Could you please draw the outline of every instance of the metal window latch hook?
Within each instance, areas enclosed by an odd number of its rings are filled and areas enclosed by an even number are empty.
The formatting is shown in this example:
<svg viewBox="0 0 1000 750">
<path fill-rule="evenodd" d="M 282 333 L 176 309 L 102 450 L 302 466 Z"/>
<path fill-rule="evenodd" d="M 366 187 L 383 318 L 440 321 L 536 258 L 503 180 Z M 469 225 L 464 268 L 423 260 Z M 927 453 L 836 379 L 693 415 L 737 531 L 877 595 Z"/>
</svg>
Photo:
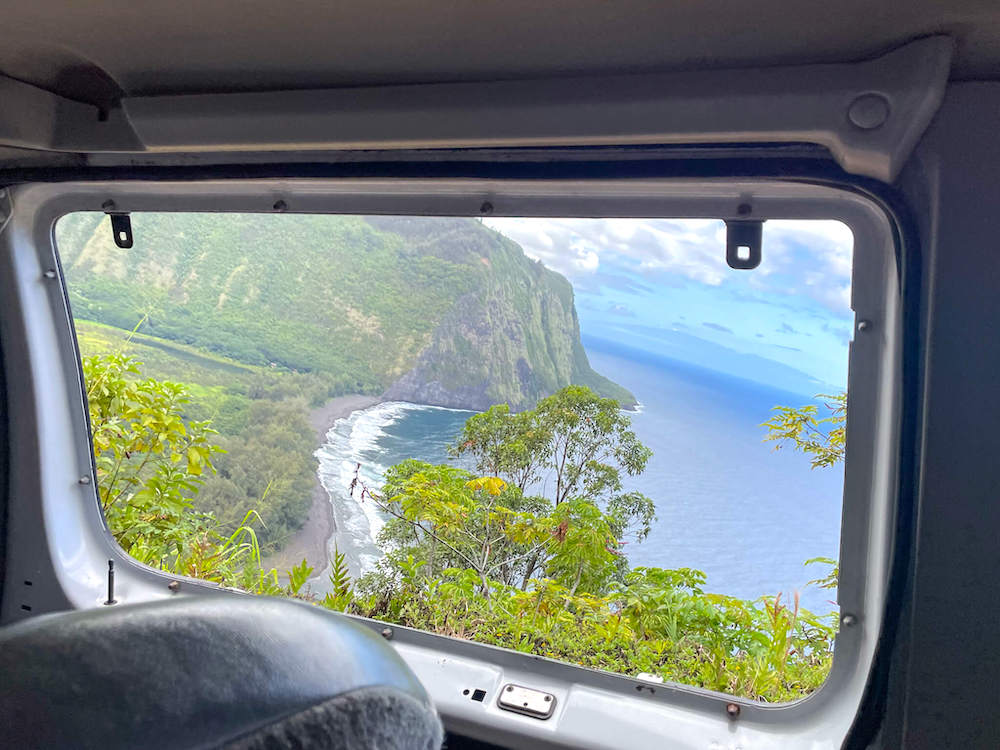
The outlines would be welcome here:
<svg viewBox="0 0 1000 750">
<path fill-rule="evenodd" d="M 762 234 L 763 220 L 739 219 L 741 220 L 726 220 L 726 256 L 727 264 L 732 268 L 738 270 L 751 270 L 756 268 L 760 265 L 762 257 Z"/>
<path fill-rule="evenodd" d="M 128 249 L 133 247 L 133 233 L 129 213 L 116 211 L 116 207 L 114 201 L 108 199 L 102 206 L 109 217 L 111 222 L 112 235 L 116 245 L 120 248 Z"/>
</svg>

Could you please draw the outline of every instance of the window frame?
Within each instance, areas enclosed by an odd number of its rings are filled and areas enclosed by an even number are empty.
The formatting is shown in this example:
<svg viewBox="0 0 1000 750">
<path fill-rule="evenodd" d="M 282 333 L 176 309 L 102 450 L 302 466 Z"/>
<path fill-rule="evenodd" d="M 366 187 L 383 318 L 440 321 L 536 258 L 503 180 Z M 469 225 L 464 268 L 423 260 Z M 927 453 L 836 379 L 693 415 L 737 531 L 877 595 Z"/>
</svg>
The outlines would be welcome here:
<svg viewBox="0 0 1000 750">
<path fill-rule="evenodd" d="M 1 620 L 7 622 L 45 611 L 102 605 L 108 558 L 117 561 L 117 597 L 123 604 L 173 596 L 166 585 L 177 578 L 139 564 L 122 552 L 108 530 L 97 501 L 89 427 L 74 325 L 53 236 L 57 218 L 76 211 L 120 211 L 274 212 L 280 200 L 290 213 L 482 216 L 487 203 L 493 216 L 743 218 L 736 206 L 749 202 L 757 219 L 837 219 L 849 225 L 855 237 L 852 307 L 868 328 L 856 333 L 850 349 L 848 439 L 841 534 L 840 613 L 855 620 L 838 635 L 833 667 L 822 689 L 796 703 L 766 705 L 680 684 L 656 684 L 389 624 L 392 642 L 425 683 L 450 729 L 489 740 L 598 747 L 627 742 L 633 747 L 666 739 L 701 746 L 710 734 L 722 743 L 798 745 L 821 738 L 831 747 L 841 744 L 860 704 L 880 632 L 893 549 L 898 492 L 903 324 L 901 260 L 894 221 L 868 197 L 840 188 L 777 178 L 542 180 L 436 178 L 432 179 L 289 179 L 177 181 L 105 181 L 24 185 L 12 190 L 14 210 L 0 241 L 6 252 L 0 274 L 15 291 L 0 307 L 0 325 L 8 373 L 20 362 L 26 378 L 7 378 L 13 437 L 34 424 L 36 441 L 12 441 L 11 497 L 38 497 L 37 508 L 11 507 L 6 592 Z M 493 702 L 496 689 L 506 681 L 530 685 L 557 695 L 556 714 L 545 722 L 499 710 Z M 214 584 L 181 578 L 184 594 L 229 594 Z M 47 583 L 32 590 L 32 611 L 17 608 L 28 574 Z M 478 686 L 490 691 L 486 702 L 471 704 L 461 690 Z M 28 552 L 46 550 L 49 566 L 29 562 Z M 738 704 L 740 719 L 733 721 L 725 709 Z M 382 632 L 386 623 L 355 619 Z M 622 712 L 621 698 L 629 698 L 629 711 Z"/>
</svg>

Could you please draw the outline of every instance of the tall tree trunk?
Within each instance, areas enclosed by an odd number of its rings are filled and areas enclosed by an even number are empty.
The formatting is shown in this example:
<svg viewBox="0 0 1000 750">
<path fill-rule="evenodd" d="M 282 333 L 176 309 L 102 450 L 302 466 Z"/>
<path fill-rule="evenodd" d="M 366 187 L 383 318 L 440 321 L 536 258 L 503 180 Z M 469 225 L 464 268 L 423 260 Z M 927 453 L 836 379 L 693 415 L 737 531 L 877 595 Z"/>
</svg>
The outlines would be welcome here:
<svg viewBox="0 0 1000 750">
<path fill-rule="evenodd" d="M 490 596 L 490 591 L 489 582 L 485 574 L 481 571 L 479 571 L 483 595 L 487 602 L 488 609 L 492 611 L 492 604 Z"/>
<path fill-rule="evenodd" d="M 535 552 L 529 560 L 528 565 L 521 584 L 520 590 L 525 591 L 532 574 L 537 566 L 538 558 L 538 552 Z"/>
</svg>

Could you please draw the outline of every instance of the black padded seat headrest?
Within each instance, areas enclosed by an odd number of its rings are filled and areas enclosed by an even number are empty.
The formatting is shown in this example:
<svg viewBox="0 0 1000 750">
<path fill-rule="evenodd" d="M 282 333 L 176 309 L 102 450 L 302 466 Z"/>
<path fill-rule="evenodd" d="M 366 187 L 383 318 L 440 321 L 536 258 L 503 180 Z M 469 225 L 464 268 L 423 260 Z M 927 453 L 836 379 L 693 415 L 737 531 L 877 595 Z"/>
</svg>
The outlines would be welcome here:
<svg viewBox="0 0 1000 750">
<path fill-rule="evenodd" d="M 441 725 L 422 686 L 400 657 L 378 635 L 344 617 L 320 608 L 288 600 L 225 595 L 178 597 L 165 601 L 40 616 L 0 630 L 0 729 L 6 747 L 85 748 L 206 748 L 232 746 L 244 748 L 301 747 L 436 750 L 441 746 Z"/>
</svg>

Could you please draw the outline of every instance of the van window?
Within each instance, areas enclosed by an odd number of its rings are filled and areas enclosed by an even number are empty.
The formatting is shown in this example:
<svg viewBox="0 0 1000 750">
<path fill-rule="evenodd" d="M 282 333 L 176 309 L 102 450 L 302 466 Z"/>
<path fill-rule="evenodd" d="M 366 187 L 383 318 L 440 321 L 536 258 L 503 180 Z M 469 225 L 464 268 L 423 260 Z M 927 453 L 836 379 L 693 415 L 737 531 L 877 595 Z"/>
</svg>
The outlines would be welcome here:
<svg viewBox="0 0 1000 750">
<path fill-rule="evenodd" d="M 768 702 L 795 701 L 820 687 L 831 667 L 836 629 L 848 352 L 854 326 L 851 302 L 852 234 L 835 221 L 767 221 L 761 264 L 751 271 L 728 266 L 724 222 L 703 220 L 133 213 L 133 247 L 119 248 L 104 214 L 75 213 L 58 221 L 57 239 L 82 357 L 102 510 L 120 547 L 145 565 L 254 592 L 298 597 L 323 607 L 627 675 L 691 685 Z"/>
</svg>

